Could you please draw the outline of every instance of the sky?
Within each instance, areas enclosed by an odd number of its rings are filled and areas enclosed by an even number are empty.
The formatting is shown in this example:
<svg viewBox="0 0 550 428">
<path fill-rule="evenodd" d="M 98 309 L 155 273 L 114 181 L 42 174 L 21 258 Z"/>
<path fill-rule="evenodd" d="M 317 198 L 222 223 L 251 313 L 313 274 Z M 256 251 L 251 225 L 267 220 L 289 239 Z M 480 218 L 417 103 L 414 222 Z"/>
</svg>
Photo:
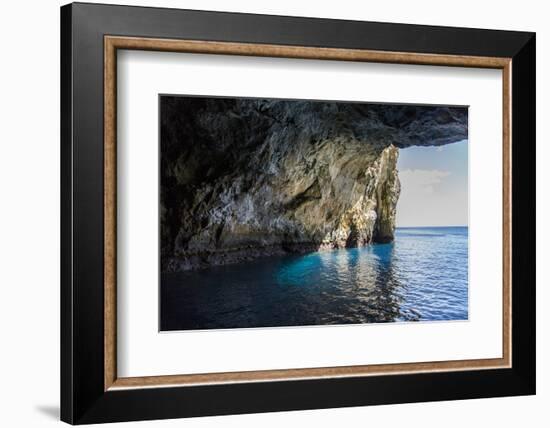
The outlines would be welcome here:
<svg viewBox="0 0 550 428">
<path fill-rule="evenodd" d="M 439 147 L 411 147 L 399 150 L 399 155 L 397 167 L 401 186 L 401 192 L 397 206 L 396 227 L 433 226 L 468 226 L 468 144 L 467 139 L 459 142 Z"/>
</svg>

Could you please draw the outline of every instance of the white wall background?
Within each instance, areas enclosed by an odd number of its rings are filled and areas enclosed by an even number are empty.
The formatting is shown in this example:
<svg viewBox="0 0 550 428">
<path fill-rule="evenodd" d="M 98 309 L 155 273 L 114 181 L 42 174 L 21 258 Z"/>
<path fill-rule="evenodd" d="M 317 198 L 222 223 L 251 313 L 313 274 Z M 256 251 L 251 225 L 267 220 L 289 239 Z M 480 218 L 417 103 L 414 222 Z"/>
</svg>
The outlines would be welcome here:
<svg viewBox="0 0 550 428">
<path fill-rule="evenodd" d="M 59 6 L 64 3 L 57 0 L 28 0 L 24 2 L 4 2 L 0 10 L 1 54 L 0 77 L 0 202 L 0 327 L 1 331 L 0 354 L 0 419 L 2 427 L 40 427 L 58 425 L 59 387 L 59 67 Z M 490 425 L 499 427 L 542 426 L 548 423 L 547 407 L 550 403 L 549 333 L 550 317 L 543 304 L 550 299 L 548 261 L 550 254 L 546 243 L 550 238 L 550 227 L 543 219 L 550 216 L 549 193 L 544 184 L 550 182 L 550 170 L 544 161 L 550 157 L 549 132 L 542 126 L 550 113 L 545 97 L 550 95 L 548 52 L 550 48 L 549 12 L 541 0 L 493 1 L 466 0 L 452 4 L 438 0 L 395 0 L 391 2 L 361 2 L 356 0 L 312 1 L 281 0 L 265 2 L 238 0 L 168 0 L 120 1 L 127 4 L 379 21 L 537 31 L 537 61 L 538 182 L 537 195 L 538 331 L 538 396 L 311 411 L 148 422 L 138 423 L 142 426 L 173 427 L 203 427 L 358 426 L 457 427 Z"/>
</svg>

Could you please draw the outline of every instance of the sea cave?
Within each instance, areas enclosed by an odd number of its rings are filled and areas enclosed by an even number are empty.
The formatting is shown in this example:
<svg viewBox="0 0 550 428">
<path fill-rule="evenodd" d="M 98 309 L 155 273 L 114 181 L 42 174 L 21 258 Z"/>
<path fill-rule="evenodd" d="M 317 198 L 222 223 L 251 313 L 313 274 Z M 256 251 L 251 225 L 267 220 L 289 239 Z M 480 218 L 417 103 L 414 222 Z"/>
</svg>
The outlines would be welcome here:
<svg viewBox="0 0 550 428">
<path fill-rule="evenodd" d="M 400 192 L 397 164 L 399 149 L 415 146 L 440 146 L 467 139 L 468 115 L 466 107 L 423 106 L 266 99 L 160 96 L 160 209 L 161 267 L 163 272 L 176 272 L 250 261 L 264 256 L 312 252 L 390 242 L 394 239 L 396 207 Z"/>
</svg>

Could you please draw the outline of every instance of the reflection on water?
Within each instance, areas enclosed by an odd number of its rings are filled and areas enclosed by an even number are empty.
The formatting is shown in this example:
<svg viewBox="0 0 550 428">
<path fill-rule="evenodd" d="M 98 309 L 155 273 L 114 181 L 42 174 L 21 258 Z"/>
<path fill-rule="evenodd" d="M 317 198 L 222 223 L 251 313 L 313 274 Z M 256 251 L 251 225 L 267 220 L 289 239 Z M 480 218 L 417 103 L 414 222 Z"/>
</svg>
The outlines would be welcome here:
<svg viewBox="0 0 550 428">
<path fill-rule="evenodd" d="M 345 324 L 426 320 L 464 320 L 468 318 L 468 229 L 464 227 L 448 228 L 417 228 L 397 229 L 395 243 L 295 256 L 274 257 L 257 260 L 251 263 L 216 267 L 200 271 L 163 275 L 161 287 L 161 330 L 176 330 Z"/>
</svg>

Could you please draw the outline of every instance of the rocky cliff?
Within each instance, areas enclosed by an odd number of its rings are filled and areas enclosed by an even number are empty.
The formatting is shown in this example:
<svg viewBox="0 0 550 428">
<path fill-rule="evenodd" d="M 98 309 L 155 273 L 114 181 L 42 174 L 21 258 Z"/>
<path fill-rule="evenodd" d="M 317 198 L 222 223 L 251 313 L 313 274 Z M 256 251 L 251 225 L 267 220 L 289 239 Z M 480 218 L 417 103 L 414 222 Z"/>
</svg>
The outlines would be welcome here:
<svg viewBox="0 0 550 428">
<path fill-rule="evenodd" d="M 161 96 L 161 243 L 162 267 L 164 271 L 176 271 L 247 260 L 266 255 L 360 246 L 392 240 L 395 226 L 395 212 L 400 189 L 396 166 L 398 149 L 414 145 L 443 145 L 467 138 L 467 108 L 462 108 L 253 99 L 237 99 Z"/>
</svg>

